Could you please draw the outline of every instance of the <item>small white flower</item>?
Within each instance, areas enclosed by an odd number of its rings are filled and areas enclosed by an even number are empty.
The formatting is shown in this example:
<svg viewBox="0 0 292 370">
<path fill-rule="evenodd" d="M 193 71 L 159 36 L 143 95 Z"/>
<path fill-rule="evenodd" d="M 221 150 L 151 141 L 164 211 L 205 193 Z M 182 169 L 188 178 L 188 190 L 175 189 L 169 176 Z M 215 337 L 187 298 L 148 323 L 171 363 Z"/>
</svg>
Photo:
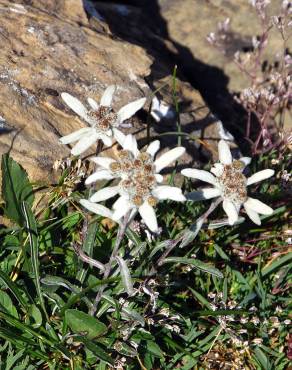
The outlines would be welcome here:
<svg viewBox="0 0 292 370">
<path fill-rule="evenodd" d="M 152 98 L 151 112 L 150 112 L 152 116 L 155 120 L 156 122 L 160 122 L 163 118 L 170 119 L 175 117 L 175 113 L 172 108 L 163 101 L 159 101 L 157 97 L 155 95 L 153 99 Z"/>
<path fill-rule="evenodd" d="M 253 343 L 257 345 L 261 345 L 263 343 L 263 339 L 261 338 L 256 338 L 252 340 L 252 344 Z"/>
<path fill-rule="evenodd" d="M 253 316 L 251 320 L 250 320 L 254 325 L 258 325 L 260 322 L 259 318 L 255 316 L 254 317 Z"/>
<path fill-rule="evenodd" d="M 274 175 L 274 170 L 270 169 L 266 169 L 258 172 L 247 179 L 242 172 L 245 166 L 249 164 L 251 160 L 249 157 L 243 157 L 238 160 L 233 160 L 228 144 L 224 140 L 220 140 L 218 145 L 219 159 L 220 163 L 215 163 L 211 169 L 211 173 L 203 170 L 189 168 L 182 170 L 182 174 L 187 177 L 202 180 L 214 186 L 212 187 L 203 189 L 199 191 L 192 192 L 187 195 L 187 199 L 195 201 L 200 200 L 221 197 L 223 201 L 223 208 L 227 215 L 229 224 L 232 225 L 238 220 L 240 207 L 243 205 L 247 214 L 252 221 L 258 225 L 262 223 L 258 214 L 269 215 L 273 214 L 273 209 L 267 205 L 256 199 L 247 196 L 247 186 L 258 182 L 268 178 Z"/>
<path fill-rule="evenodd" d="M 88 103 L 91 109 L 88 109 L 76 98 L 65 92 L 60 95 L 67 105 L 85 121 L 89 124 L 90 127 L 82 128 L 70 134 L 60 138 L 60 142 L 63 144 L 68 144 L 77 142 L 71 150 L 72 155 L 79 155 L 84 152 L 99 139 L 103 141 L 104 145 L 108 146 L 112 146 L 112 137 L 120 134 L 118 128 L 122 122 L 134 115 L 137 111 L 141 109 L 145 103 L 146 98 L 142 98 L 132 102 L 124 106 L 116 113 L 114 113 L 111 106 L 112 100 L 116 87 L 111 84 L 104 92 L 101 98 L 99 106 L 93 99 L 88 98 Z"/>
<path fill-rule="evenodd" d="M 240 334 L 246 334 L 247 333 L 247 329 L 241 329 L 237 332 Z"/>
<path fill-rule="evenodd" d="M 278 318 L 279 317 L 273 316 L 271 317 L 270 318 L 270 322 L 273 328 L 279 328 L 281 324 Z"/>
<path fill-rule="evenodd" d="M 185 201 L 185 198 L 180 188 L 166 185 L 159 185 L 163 180 L 163 176 L 159 174 L 160 171 L 179 158 L 185 152 L 185 148 L 179 147 L 173 149 L 161 155 L 158 159 L 154 160 L 155 155 L 160 147 L 160 141 L 153 141 L 144 152 L 140 152 L 137 147 L 137 142 L 133 135 L 124 136 L 121 132 L 117 138 L 121 145 L 123 150 L 118 151 L 116 159 L 105 157 L 94 157 L 90 159 L 101 167 L 97 171 L 87 178 L 85 183 L 89 184 L 99 180 L 108 180 L 116 178 L 120 179 L 118 185 L 104 188 L 98 191 L 91 196 L 88 202 L 92 204 L 103 201 L 118 195 L 120 196 L 113 205 L 113 210 L 112 219 L 118 221 L 130 211 L 132 215 L 138 211 L 141 217 L 149 229 L 153 232 L 158 232 L 158 226 L 154 207 L 158 201 L 169 199 L 176 201 Z M 97 213 L 92 206 L 89 208 L 86 204 L 85 207 Z"/>
</svg>

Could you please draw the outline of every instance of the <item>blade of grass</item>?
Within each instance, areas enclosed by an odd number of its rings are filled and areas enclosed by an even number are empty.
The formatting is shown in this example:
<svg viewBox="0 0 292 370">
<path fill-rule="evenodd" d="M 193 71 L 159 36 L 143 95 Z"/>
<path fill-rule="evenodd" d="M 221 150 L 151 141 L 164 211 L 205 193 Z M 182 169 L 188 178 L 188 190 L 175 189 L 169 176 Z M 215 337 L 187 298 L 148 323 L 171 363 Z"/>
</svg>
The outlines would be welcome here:
<svg viewBox="0 0 292 370">
<path fill-rule="evenodd" d="M 92 257 L 94 244 L 95 242 L 95 237 L 97 232 L 98 226 L 98 222 L 96 221 L 89 224 L 85 241 L 82 249 L 84 253 L 86 253 L 87 256 Z M 76 278 L 82 283 L 84 282 L 87 273 L 89 269 L 88 265 L 85 269 L 84 267 L 78 271 Z"/>
<path fill-rule="evenodd" d="M 41 289 L 40 280 L 39 269 L 38 250 L 39 252 L 38 245 L 38 240 L 37 225 L 34 216 L 30 207 L 26 202 L 22 202 L 22 209 L 25 220 L 27 231 L 29 237 L 29 241 L 31 254 L 32 267 L 34 275 L 34 280 L 37 292 L 42 309 L 48 322 L 49 318 L 45 305 Z"/>
<path fill-rule="evenodd" d="M 24 347 L 24 343 L 31 345 L 35 344 L 36 346 L 36 343 L 22 336 L 18 336 L 16 340 L 15 335 L 15 333 L 10 332 L 8 329 L 4 328 L 0 328 L 0 337 L 12 343 L 18 348 L 22 349 Z M 49 360 L 49 356 L 37 350 L 30 349 L 29 347 L 26 347 L 25 350 L 30 356 L 38 358 L 47 361 Z"/>
</svg>

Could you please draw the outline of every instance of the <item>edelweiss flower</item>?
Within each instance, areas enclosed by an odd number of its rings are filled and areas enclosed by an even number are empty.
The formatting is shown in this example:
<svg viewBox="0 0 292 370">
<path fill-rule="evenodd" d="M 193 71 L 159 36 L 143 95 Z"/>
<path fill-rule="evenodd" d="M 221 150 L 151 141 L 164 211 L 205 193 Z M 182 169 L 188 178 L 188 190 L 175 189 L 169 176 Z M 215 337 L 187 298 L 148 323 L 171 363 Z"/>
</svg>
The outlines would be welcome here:
<svg viewBox="0 0 292 370">
<path fill-rule="evenodd" d="M 221 197 L 223 201 L 223 208 L 228 217 L 229 224 L 232 225 L 238 220 L 239 211 L 242 205 L 243 205 L 247 214 L 252 221 L 258 225 L 262 223 L 258 214 L 269 215 L 273 214 L 273 209 L 256 199 L 247 196 L 247 186 L 258 182 L 268 178 L 274 175 L 274 170 L 270 169 L 266 169 L 258 172 L 247 179 L 242 172 L 245 166 L 250 163 L 251 158 L 243 157 L 238 160 L 233 160 L 228 144 L 225 141 L 221 140 L 218 145 L 219 159 L 220 163 L 215 163 L 213 168 L 210 169 L 212 173 L 202 170 L 188 168 L 181 171 L 184 176 L 201 180 L 213 185 L 213 188 L 206 188 L 196 192 L 188 193 L 187 199 L 194 200 L 210 199 L 216 197 Z"/>
<path fill-rule="evenodd" d="M 104 92 L 101 98 L 99 106 L 93 99 L 88 98 L 88 102 L 91 109 L 88 109 L 76 98 L 67 93 L 62 93 L 61 96 L 65 103 L 76 113 L 90 125 L 90 127 L 83 128 L 61 138 L 60 141 L 63 144 L 67 144 L 77 142 L 70 152 L 74 155 L 79 155 L 84 152 L 93 144 L 98 140 L 101 139 L 106 146 L 112 146 L 112 137 L 117 135 L 121 132 L 117 128 L 121 123 L 135 114 L 145 104 L 146 98 L 142 98 L 132 102 L 124 106 L 116 113 L 114 113 L 111 106 L 112 100 L 116 87 L 112 84 Z"/>
<path fill-rule="evenodd" d="M 160 184 L 163 180 L 163 176 L 159 172 L 177 159 L 185 152 L 185 148 L 179 147 L 173 149 L 161 155 L 158 159 L 154 160 L 155 155 L 160 147 L 160 141 L 153 141 L 148 147 L 146 151 L 140 152 L 137 147 L 137 141 L 132 135 L 122 136 L 119 139 L 123 149 L 118 152 L 116 159 L 105 157 L 94 157 L 90 159 L 101 167 L 87 179 L 85 183 L 89 184 L 98 180 L 107 180 L 117 178 L 121 179 L 118 185 L 104 188 L 98 191 L 90 197 L 89 201 L 80 200 L 82 205 L 96 213 L 93 207 L 88 207 L 88 202 L 92 204 L 106 200 L 119 194 L 119 197 L 113 206 L 113 213 L 111 218 L 117 221 L 121 219 L 128 211 L 132 210 L 132 214 L 138 211 L 144 221 L 150 230 L 154 232 L 158 230 L 157 220 L 154 208 L 158 201 L 169 199 L 177 201 L 184 201 L 185 199 L 180 188 Z"/>
</svg>

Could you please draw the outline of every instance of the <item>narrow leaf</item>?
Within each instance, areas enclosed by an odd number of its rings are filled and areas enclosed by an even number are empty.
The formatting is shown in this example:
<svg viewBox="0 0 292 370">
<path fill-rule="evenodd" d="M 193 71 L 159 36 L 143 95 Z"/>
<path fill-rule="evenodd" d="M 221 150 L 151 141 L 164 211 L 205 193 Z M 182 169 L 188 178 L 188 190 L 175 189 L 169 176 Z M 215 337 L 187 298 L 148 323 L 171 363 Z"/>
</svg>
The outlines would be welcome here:
<svg viewBox="0 0 292 370">
<path fill-rule="evenodd" d="M 1 166 L 2 170 L 2 195 L 5 202 L 5 215 L 22 226 L 24 222 L 23 221 L 23 216 L 21 206 L 22 201 L 26 201 L 28 205 L 32 206 L 34 198 L 33 191 L 32 187 L 29 181 L 26 171 L 6 153 L 2 155 L 2 162 Z"/>
<path fill-rule="evenodd" d="M 131 296 L 134 292 L 134 290 L 132 280 L 130 274 L 130 272 L 126 263 L 121 257 L 117 256 L 116 259 L 118 263 L 120 269 L 122 281 L 126 291 L 129 296 Z"/>
<path fill-rule="evenodd" d="M 95 220 L 95 222 L 90 223 L 87 230 L 86 237 L 83 247 L 83 252 L 84 252 L 90 257 L 92 257 L 93 249 L 95 243 L 95 239 L 98 228 L 98 224 Z M 87 266 L 88 267 L 84 267 L 78 271 L 76 278 L 82 283 L 84 282 L 89 267 Z"/>
<path fill-rule="evenodd" d="M 218 269 L 203 262 L 195 259 L 180 257 L 169 257 L 165 259 L 163 263 L 177 263 L 188 264 L 193 266 L 199 270 L 206 272 L 210 274 L 219 278 L 223 278 L 223 275 Z"/>
<path fill-rule="evenodd" d="M 20 291 L 17 286 L 6 274 L 6 273 L 0 270 L 0 280 L 4 283 L 14 296 L 23 308 L 26 312 L 27 310 L 27 304 L 22 296 Z"/>
<path fill-rule="evenodd" d="M 45 305 L 42 293 L 40 282 L 39 265 L 39 261 L 38 257 L 39 251 L 38 239 L 37 226 L 35 218 L 32 212 L 31 208 L 26 202 L 22 202 L 22 209 L 29 238 L 31 257 L 32 267 L 34 275 L 34 281 L 41 306 L 44 313 L 48 321 L 48 316 Z"/>
<path fill-rule="evenodd" d="M 180 245 L 179 247 L 182 248 L 186 246 L 192 242 L 194 240 L 201 229 L 204 222 L 204 220 L 203 218 L 199 218 L 196 223 L 195 223 L 188 229 L 184 231 L 183 231 L 181 244 Z"/>
<path fill-rule="evenodd" d="M 103 348 L 92 341 L 88 340 L 87 338 L 81 337 L 76 337 L 75 339 L 79 341 L 84 343 L 87 348 L 88 349 L 95 355 L 100 359 L 104 361 L 110 365 L 114 365 L 114 361 L 106 352 Z"/>
</svg>

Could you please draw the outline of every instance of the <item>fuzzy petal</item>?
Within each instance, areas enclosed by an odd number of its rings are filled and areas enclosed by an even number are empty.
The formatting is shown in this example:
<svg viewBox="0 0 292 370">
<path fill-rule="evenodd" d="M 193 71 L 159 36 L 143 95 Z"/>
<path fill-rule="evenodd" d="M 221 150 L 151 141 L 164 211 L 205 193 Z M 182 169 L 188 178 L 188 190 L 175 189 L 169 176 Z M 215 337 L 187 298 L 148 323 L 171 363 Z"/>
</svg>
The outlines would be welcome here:
<svg viewBox="0 0 292 370">
<path fill-rule="evenodd" d="M 201 190 L 203 195 L 205 199 L 209 199 L 220 196 L 221 194 L 221 190 L 217 188 L 205 188 Z"/>
<path fill-rule="evenodd" d="M 111 172 L 105 169 L 102 169 L 95 172 L 86 179 L 85 184 L 88 185 L 94 182 L 101 180 L 110 180 L 114 178 L 114 177 Z"/>
<path fill-rule="evenodd" d="M 148 153 L 153 157 L 154 157 L 157 152 L 160 148 L 160 141 L 158 140 L 154 140 L 156 141 L 151 142 L 148 147 L 146 151 Z"/>
<path fill-rule="evenodd" d="M 169 165 L 171 163 L 175 161 L 186 152 L 184 147 L 177 147 L 161 155 L 154 163 L 156 170 L 157 174 L 158 173 L 163 169 Z"/>
<path fill-rule="evenodd" d="M 246 205 L 244 202 L 244 207 L 248 216 L 255 224 L 260 225 L 261 225 L 261 221 L 258 213 L 251 209 L 252 208 L 246 207 Z"/>
<path fill-rule="evenodd" d="M 216 197 L 218 197 L 222 194 L 221 193 L 220 189 L 214 188 L 207 188 L 197 191 L 191 192 L 186 195 L 187 200 L 197 201 L 209 199 Z"/>
<path fill-rule="evenodd" d="M 113 208 L 114 210 L 113 215 L 113 219 L 115 220 L 119 220 L 124 216 L 125 216 L 130 209 L 133 208 L 133 207 L 127 198 L 123 197 L 121 197 L 114 203 Z"/>
<path fill-rule="evenodd" d="M 129 134 L 130 135 L 126 135 L 125 139 L 122 146 L 123 146 L 123 149 L 128 150 L 133 153 L 133 154 L 135 157 L 137 156 L 139 152 L 137 147 L 137 143 L 136 139 L 133 135 Z"/>
<path fill-rule="evenodd" d="M 220 163 L 215 163 L 213 167 L 210 169 L 210 173 L 211 171 L 216 177 L 220 177 L 222 174 L 224 170 L 224 165 Z"/>
<path fill-rule="evenodd" d="M 62 137 L 59 139 L 62 144 L 68 144 L 73 142 L 78 141 L 84 137 L 88 135 L 90 136 L 90 132 L 92 131 L 92 128 L 88 128 L 82 128 L 72 133 Z"/>
<path fill-rule="evenodd" d="M 139 110 L 143 107 L 146 101 L 146 98 L 141 98 L 126 105 L 119 110 L 117 114 L 119 123 L 120 123 L 131 117 Z"/>
<path fill-rule="evenodd" d="M 273 209 L 264 203 L 256 199 L 249 197 L 244 204 L 246 210 L 246 208 L 248 208 L 260 214 L 266 215 L 270 215 L 273 213 Z"/>
<path fill-rule="evenodd" d="M 156 216 L 154 208 L 151 206 L 149 204 L 146 200 L 139 208 L 139 212 L 141 216 L 141 217 L 147 226 L 152 232 L 156 232 L 158 229 L 157 219 Z"/>
<path fill-rule="evenodd" d="M 218 151 L 219 159 L 221 163 L 227 165 L 232 163 L 232 157 L 231 152 L 229 146 L 226 141 L 222 140 L 220 140 L 218 144 Z"/>
<path fill-rule="evenodd" d="M 185 201 L 186 199 L 184 195 L 183 196 L 182 191 L 181 189 L 177 187 L 167 186 L 161 185 L 163 186 L 158 186 L 154 189 L 152 191 L 153 196 L 159 199 L 160 200 L 164 200 L 168 199 L 176 201 Z"/>
<path fill-rule="evenodd" d="M 249 157 L 241 157 L 239 160 L 244 163 L 245 166 L 248 166 L 251 162 L 251 158 Z"/>
<path fill-rule="evenodd" d="M 78 99 L 67 93 L 63 92 L 61 95 L 62 98 L 65 103 L 76 113 L 81 117 L 87 121 L 87 110 L 86 108 Z"/>
<path fill-rule="evenodd" d="M 123 132 L 118 129 L 114 128 L 113 129 L 113 133 L 116 140 L 120 145 L 121 146 L 123 147 L 123 144 L 126 138 L 126 135 L 122 133 Z"/>
<path fill-rule="evenodd" d="M 267 169 L 260 171 L 254 174 L 250 177 L 247 180 L 247 184 L 248 186 L 255 183 L 259 182 L 265 179 L 269 178 L 274 175 L 275 171 L 271 169 Z"/>
<path fill-rule="evenodd" d="M 87 99 L 87 100 L 91 108 L 96 111 L 99 109 L 99 105 L 98 104 L 94 99 L 90 98 Z"/>
<path fill-rule="evenodd" d="M 117 186 L 113 186 L 115 187 L 106 187 L 96 192 L 91 196 L 89 200 L 92 202 L 100 202 L 106 200 L 115 196 L 119 191 L 119 187 Z"/>
<path fill-rule="evenodd" d="M 124 204 L 129 202 L 128 197 L 122 195 L 122 196 L 119 197 L 114 203 L 112 207 L 115 211 L 116 210 L 123 207 L 124 205 L 126 205 Z"/>
<path fill-rule="evenodd" d="M 81 154 L 91 147 L 90 146 L 94 144 L 99 138 L 99 134 L 98 133 L 94 131 L 91 135 L 87 135 L 80 139 L 74 147 L 72 148 L 71 153 L 76 156 Z"/>
<path fill-rule="evenodd" d="M 216 179 L 211 173 L 207 171 L 189 168 L 182 170 L 181 172 L 184 176 L 189 177 L 200 180 L 206 182 L 207 182 L 213 185 L 216 185 Z"/>
<path fill-rule="evenodd" d="M 90 201 L 85 199 L 81 199 L 80 202 L 81 205 L 89 210 L 94 213 L 100 215 L 104 217 L 111 218 L 113 217 L 111 210 L 99 204 L 93 203 Z"/>
<path fill-rule="evenodd" d="M 105 106 L 107 107 L 111 106 L 113 96 L 115 92 L 116 88 L 116 86 L 115 85 L 111 85 L 107 87 L 103 94 L 101 98 L 100 103 L 101 106 Z"/>
<path fill-rule="evenodd" d="M 112 138 L 109 136 L 105 134 L 100 134 L 100 138 L 103 142 L 105 146 L 109 147 L 112 146 Z"/>
<path fill-rule="evenodd" d="M 230 225 L 234 225 L 234 224 L 238 219 L 238 212 L 235 205 L 230 201 L 226 200 L 224 200 L 223 203 L 223 208 L 228 217 L 228 220 Z"/>
<path fill-rule="evenodd" d="M 158 183 L 162 183 L 163 181 L 163 176 L 159 174 L 155 174 L 155 176 L 154 174 L 155 178 Z"/>
<path fill-rule="evenodd" d="M 115 160 L 109 157 L 103 157 L 100 156 L 96 157 L 91 157 L 90 160 L 97 164 L 105 169 L 110 169 L 110 166 L 113 162 L 117 162 Z"/>
</svg>

